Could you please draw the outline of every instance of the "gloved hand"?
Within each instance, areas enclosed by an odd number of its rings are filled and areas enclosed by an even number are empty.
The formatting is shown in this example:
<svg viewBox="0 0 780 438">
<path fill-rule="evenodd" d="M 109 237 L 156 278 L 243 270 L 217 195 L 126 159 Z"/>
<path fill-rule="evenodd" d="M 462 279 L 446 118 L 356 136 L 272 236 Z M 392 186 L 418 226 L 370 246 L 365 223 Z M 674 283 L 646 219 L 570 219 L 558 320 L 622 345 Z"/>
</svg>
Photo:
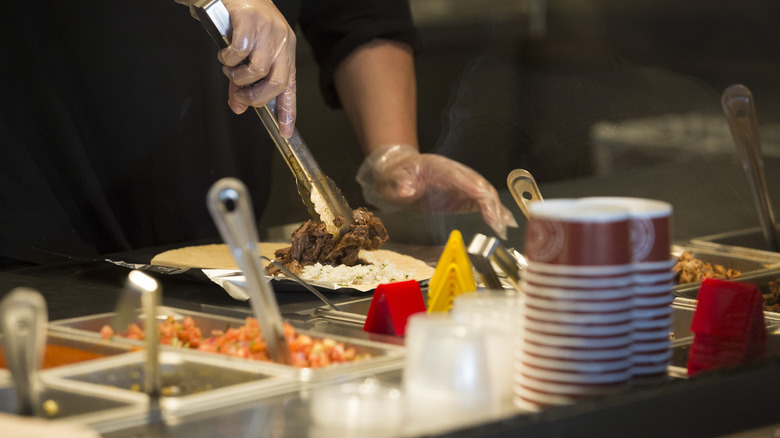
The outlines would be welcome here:
<svg viewBox="0 0 780 438">
<path fill-rule="evenodd" d="M 421 208 L 425 207 L 440 213 L 451 213 L 480 211 L 484 220 L 502 239 L 506 239 L 506 230 L 508 226 L 517 227 L 517 223 L 509 210 L 501 203 L 494 187 L 477 172 L 466 166 L 443 156 L 432 154 L 422 154 L 411 146 L 396 145 L 372 153 L 364 160 L 358 172 L 357 179 L 362 188 L 365 200 L 383 210 L 392 210 L 394 205 L 413 205 Z"/>
<path fill-rule="evenodd" d="M 230 80 L 228 105 L 237 115 L 245 112 L 249 106 L 264 106 L 276 98 L 275 111 L 281 133 L 286 139 L 292 136 L 296 117 L 296 37 L 283 15 L 270 0 L 222 0 L 230 15 L 232 34 L 230 45 L 219 52 L 218 59 L 223 65 L 223 72 Z M 178 3 L 191 6 L 196 0 L 174 0 Z"/>
</svg>

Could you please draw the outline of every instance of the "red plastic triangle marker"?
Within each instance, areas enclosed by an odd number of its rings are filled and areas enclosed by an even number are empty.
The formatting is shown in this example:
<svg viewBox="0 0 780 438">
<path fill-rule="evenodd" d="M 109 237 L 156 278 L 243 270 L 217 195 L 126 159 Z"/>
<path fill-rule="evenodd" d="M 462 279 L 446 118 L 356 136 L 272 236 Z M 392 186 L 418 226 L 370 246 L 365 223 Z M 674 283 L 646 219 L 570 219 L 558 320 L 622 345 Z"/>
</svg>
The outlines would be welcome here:
<svg viewBox="0 0 780 438">
<path fill-rule="evenodd" d="M 756 284 L 714 279 L 704 279 L 699 290 L 697 307 L 692 319 L 691 330 L 694 334 L 694 340 L 689 352 L 688 375 L 694 375 L 700 372 L 723 367 L 750 363 L 765 357 L 767 337 L 763 313 L 763 300 Z"/>
<path fill-rule="evenodd" d="M 363 329 L 367 332 L 399 336 L 403 336 L 408 318 L 412 315 L 426 310 L 420 286 L 416 280 L 410 280 L 401 282 L 382 284 L 377 287 L 374 293 Z"/>
</svg>

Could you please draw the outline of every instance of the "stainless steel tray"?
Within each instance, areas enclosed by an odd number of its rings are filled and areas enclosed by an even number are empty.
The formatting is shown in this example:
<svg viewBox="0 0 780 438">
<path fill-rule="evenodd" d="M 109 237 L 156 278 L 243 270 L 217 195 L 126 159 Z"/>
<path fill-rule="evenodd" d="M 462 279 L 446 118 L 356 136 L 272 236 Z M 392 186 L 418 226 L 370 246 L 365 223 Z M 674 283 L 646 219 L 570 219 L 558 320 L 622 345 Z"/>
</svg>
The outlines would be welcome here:
<svg viewBox="0 0 780 438">
<path fill-rule="evenodd" d="M 774 280 L 780 281 L 780 268 L 774 268 L 770 269 L 766 269 L 750 272 L 732 281 L 751 283 L 761 285 L 769 281 Z M 688 284 L 678 286 L 675 291 L 678 300 L 683 299 L 688 300 L 689 304 L 695 306 L 699 290 L 699 284 Z M 765 310 L 764 315 L 767 324 L 780 324 L 780 312 L 766 312 Z"/>
<path fill-rule="evenodd" d="M 102 340 L 98 338 L 86 337 L 54 330 L 47 330 L 46 345 L 52 345 L 72 348 L 78 350 L 103 356 L 103 358 L 89 359 L 89 361 L 98 360 L 113 356 L 132 352 L 134 348 L 132 345 L 115 343 Z M 64 361 L 60 366 L 68 366 L 82 361 Z M 4 339 L 0 333 L 0 350 L 4 345 Z"/>
<path fill-rule="evenodd" d="M 780 267 L 780 258 L 755 251 L 736 251 L 730 248 L 717 248 L 705 247 L 689 244 L 691 245 L 672 245 L 672 256 L 677 257 L 684 251 L 689 251 L 697 258 L 705 262 L 721 265 L 728 269 L 729 268 L 738 270 L 742 272 L 743 277 L 771 270 Z M 700 283 L 685 283 L 675 286 L 675 292 L 694 288 L 698 289 Z"/>
<path fill-rule="evenodd" d="M 671 346 L 672 354 L 668 372 L 670 376 L 680 378 L 687 378 L 687 370 L 688 356 L 693 340 L 693 336 L 676 341 L 673 341 Z M 767 321 L 768 343 L 767 349 L 769 354 L 777 351 L 780 346 L 780 326 L 777 321 Z"/>
<path fill-rule="evenodd" d="M 288 369 L 268 368 L 258 363 L 211 354 L 203 354 L 181 349 L 166 349 L 160 353 L 161 376 L 163 390 L 158 407 L 166 414 L 179 414 L 198 411 L 219 405 L 228 405 L 296 390 L 300 383 L 295 373 Z M 103 387 L 118 393 L 139 393 L 143 385 L 145 352 L 137 352 L 129 355 L 119 356 L 109 360 L 52 370 L 49 375 L 65 380 L 77 382 L 83 385 Z"/>
<path fill-rule="evenodd" d="M 149 398 L 144 394 L 117 391 L 102 387 L 83 384 L 55 378 L 50 371 L 44 371 L 40 374 L 44 388 L 42 394 L 42 400 L 53 404 L 56 409 L 50 409 L 47 418 L 51 421 L 75 422 L 90 425 L 99 431 L 120 428 L 132 424 L 139 424 L 147 421 L 149 410 Z M 0 412 L 11 413 L 16 413 L 16 398 L 15 391 L 11 383 L 6 381 L 0 384 Z"/>
<path fill-rule="evenodd" d="M 699 237 L 690 240 L 692 244 L 708 248 L 719 250 L 728 250 L 738 252 L 743 251 L 762 254 L 768 257 L 774 257 L 780 260 L 780 253 L 771 250 L 763 235 L 762 231 L 760 227 L 746 229 Z"/>
<path fill-rule="evenodd" d="M 309 335 L 315 339 L 331 338 L 355 349 L 358 355 L 370 355 L 370 357 L 353 362 L 334 364 L 320 368 L 302 368 L 274 363 L 227 357 L 210 353 L 186 350 L 194 354 L 213 356 L 223 360 L 232 359 L 249 363 L 275 373 L 293 372 L 297 380 L 304 382 L 308 381 L 328 379 L 347 374 L 354 376 L 402 368 L 406 350 L 401 346 L 316 331 L 297 329 L 298 333 Z M 244 324 L 245 320 L 169 307 L 160 307 L 158 319 L 163 320 L 171 315 L 180 320 L 190 315 L 206 337 L 213 330 L 224 330 L 229 327 L 238 327 Z M 51 322 L 51 329 L 100 339 L 100 328 L 109 323 L 115 313 L 105 313 Z M 142 346 L 141 342 L 124 340 L 115 336 L 115 342 Z M 141 322 L 140 317 L 137 322 Z"/>
</svg>

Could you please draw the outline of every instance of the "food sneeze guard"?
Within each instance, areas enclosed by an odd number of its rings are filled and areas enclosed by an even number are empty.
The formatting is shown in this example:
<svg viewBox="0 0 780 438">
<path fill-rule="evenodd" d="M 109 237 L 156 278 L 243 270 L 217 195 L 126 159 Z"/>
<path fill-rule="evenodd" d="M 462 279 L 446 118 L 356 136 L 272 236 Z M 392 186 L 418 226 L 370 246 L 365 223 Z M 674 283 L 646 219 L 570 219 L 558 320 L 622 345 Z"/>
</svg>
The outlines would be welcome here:
<svg viewBox="0 0 780 438">
<path fill-rule="evenodd" d="M 429 313 L 449 311 L 452 306 L 454 297 L 462 293 L 476 291 L 476 284 L 471 265 L 461 233 L 457 230 L 453 230 L 450 234 L 446 245 L 439 260 L 435 271 L 429 283 L 427 310 Z"/>
</svg>

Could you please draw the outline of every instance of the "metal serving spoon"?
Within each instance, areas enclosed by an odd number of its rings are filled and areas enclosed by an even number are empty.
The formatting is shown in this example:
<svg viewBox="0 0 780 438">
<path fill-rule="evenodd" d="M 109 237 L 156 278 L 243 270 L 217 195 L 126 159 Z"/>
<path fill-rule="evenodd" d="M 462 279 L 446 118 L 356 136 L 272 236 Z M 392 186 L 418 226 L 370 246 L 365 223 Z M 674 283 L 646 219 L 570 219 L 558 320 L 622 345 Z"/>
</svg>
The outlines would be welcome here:
<svg viewBox="0 0 780 438">
<path fill-rule="evenodd" d="M 266 280 L 258 244 L 259 240 L 250 197 L 244 184 L 236 178 L 223 178 L 214 183 L 209 191 L 207 198 L 208 207 L 216 226 L 246 278 L 246 287 L 253 313 L 258 320 L 269 352 L 269 357 L 277 363 L 291 364 L 291 358 L 283 331 L 283 322 L 279 307 L 273 290 Z"/>
<path fill-rule="evenodd" d="M 17 399 L 17 409 L 20 415 L 30 415 L 43 416 L 42 407 L 40 397 L 42 386 L 38 374 L 41 367 L 46 345 L 46 326 L 48 319 L 47 307 L 44 298 L 37 291 L 27 288 L 15 288 L 0 302 L 0 317 L 4 339 L 6 360 L 8 368 L 11 373 Z"/>
<path fill-rule="evenodd" d="M 775 251 L 780 251 L 780 241 L 778 237 L 773 211 L 767 189 L 765 179 L 756 112 L 752 94 L 746 86 L 740 84 L 736 84 L 728 87 L 723 93 L 721 103 L 742 161 L 743 168 L 748 178 L 756 205 L 763 234 L 770 248 Z"/>
<path fill-rule="evenodd" d="M 161 302 L 161 290 L 157 281 L 149 275 L 137 270 L 132 270 L 129 274 L 116 306 L 115 315 L 111 323 L 113 329 L 117 332 L 123 332 L 136 318 L 136 311 L 140 305 L 143 313 L 146 353 L 146 360 L 144 364 L 144 392 L 153 397 L 160 397 L 162 382 L 159 355 L 159 328 L 157 324 L 157 309 Z"/>
</svg>

